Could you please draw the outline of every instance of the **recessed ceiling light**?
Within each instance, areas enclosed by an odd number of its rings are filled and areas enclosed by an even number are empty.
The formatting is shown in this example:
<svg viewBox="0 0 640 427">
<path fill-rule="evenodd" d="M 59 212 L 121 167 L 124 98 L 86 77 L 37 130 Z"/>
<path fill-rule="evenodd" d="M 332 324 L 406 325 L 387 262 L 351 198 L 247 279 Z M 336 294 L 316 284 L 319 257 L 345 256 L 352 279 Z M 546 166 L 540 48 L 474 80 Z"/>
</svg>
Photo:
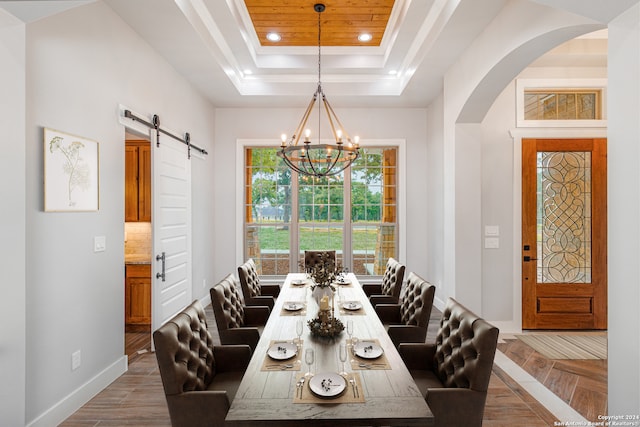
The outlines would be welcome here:
<svg viewBox="0 0 640 427">
<path fill-rule="evenodd" d="M 367 42 L 372 40 L 372 35 L 368 33 L 363 33 L 358 36 L 358 40 L 362 42 Z"/>
<path fill-rule="evenodd" d="M 252 75 L 253 74 L 252 70 L 248 69 L 245 69 L 244 72 L 244 74 L 248 75 Z"/>
<path fill-rule="evenodd" d="M 388 74 L 391 75 L 396 75 L 397 73 L 397 71 L 395 70 L 390 70 Z"/>
<path fill-rule="evenodd" d="M 271 32 L 266 35 L 267 39 L 272 42 L 277 42 L 281 40 L 281 36 L 277 33 Z"/>
</svg>

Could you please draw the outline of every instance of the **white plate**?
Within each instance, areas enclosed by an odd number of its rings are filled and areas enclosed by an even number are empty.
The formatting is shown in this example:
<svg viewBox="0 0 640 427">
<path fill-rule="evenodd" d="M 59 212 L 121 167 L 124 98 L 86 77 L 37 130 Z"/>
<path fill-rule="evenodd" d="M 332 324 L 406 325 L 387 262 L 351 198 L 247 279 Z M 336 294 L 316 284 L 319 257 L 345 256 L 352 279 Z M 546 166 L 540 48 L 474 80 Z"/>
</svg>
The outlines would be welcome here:
<svg viewBox="0 0 640 427">
<path fill-rule="evenodd" d="M 351 284 L 351 281 L 347 279 L 341 279 L 343 280 L 337 279 L 335 282 L 336 284 L 341 285 L 347 285 Z"/>
<path fill-rule="evenodd" d="M 329 372 L 319 373 L 315 375 L 310 379 L 309 384 L 310 390 L 319 397 L 330 398 L 338 397 L 346 388 L 346 379 L 337 373 Z"/>
<path fill-rule="evenodd" d="M 304 279 L 293 279 L 291 282 L 292 285 L 295 286 L 301 286 L 306 284 L 306 280 Z"/>
<path fill-rule="evenodd" d="M 383 349 L 377 344 L 373 342 L 369 341 L 363 341 L 355 344 L 353 351 L 354 351 L 354 354 L 362 358 L 369 359 L 374 359 L 380 357 L 383 353 Z"/>
<path fill-rule="evenodd" d="M 342 308 L 346 310 L 354 310 L 352 311 L 358 310 L 362 308 L 362 304 L 360 302 L 356 301 L 348 301 L 350 302 L 345 302 L 342 304 Z"/>
<path fill-rule="evenodd" d="M 282 343 L 278 343 L 274 344 L 268 349 L 267 353 L 270 358 L 277 360 L 286 360 L 291 358 L 295 356 L 297 352 L 297 348 L 296 344 L 289 342 Z"/>
<path fill-rule="evenodd" d="M 284 304 L 284 309 L 288 311 L 298 311 L 305 307 L 303 303 L 293 302 L 289 302 Z"/>
</svg>

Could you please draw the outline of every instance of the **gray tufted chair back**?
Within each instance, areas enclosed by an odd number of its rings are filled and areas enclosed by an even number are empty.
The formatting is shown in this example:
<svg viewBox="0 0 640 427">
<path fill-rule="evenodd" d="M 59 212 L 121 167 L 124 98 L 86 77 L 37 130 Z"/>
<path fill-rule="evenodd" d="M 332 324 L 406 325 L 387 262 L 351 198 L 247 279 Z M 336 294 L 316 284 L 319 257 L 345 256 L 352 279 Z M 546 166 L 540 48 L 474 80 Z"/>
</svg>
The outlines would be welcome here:
<svg viewBox="0 0 640 427">
<path fill-rule="evenodd" d="M 200 391 L 206 389 L 215 375 L 215 367 L 212 338 L 207 328 L 205 312 L 199 301 L 196 300 L 179 314 L 154 332 L 153 337 L 156 350 L 156 355 L 166 395 L 174 395 L 189 391 Z"/>
<path fill-rule="evenodd" d="M 256 265 L 253 259 L 248 259 L 245 263 L 238 267 L 238 274 L 242 287 L 243 292 L 246 297 L 251 298 L 261 295 L 261 287 L 259 277 L 257 271 Z"/>
<path fill-rule="evenodd" d="M 436 339 L 436 350 L 434 358 L 434 363 L 438 377 L 445 387 L 452 388 L 466 388 L 482 392 L 487 391 L 494 359 L 499 330 L 474 314 L 452 298 L 449 299 L 443 312 L 439 330 Z"/>
<path fill-rule="evenodd" d="M 410 272 L 407 279 L 405 290 L 400 299 L 400 322 L 406 325 L 417 326 L 425 328 L 427 327 L 432 309 L 435 292 L 435 287 L 413 272 Z"/>
<path fill-rule="evenodd" d="M 312 268 L 318 264 L 325 263 L 326 254 L 329 260 L 333 261 L 335 267 L 336 257 L 336 250 L 326 250 L 316 251 L 310 250 L 305 252 L 304 264 L 306 269 Z"/>
<path fill-rule="evenodd" d="M 395 298 L 399 298 L 403 282 L 405 270 L 405 266 L 393 258 L 389 258 L 386 267 L 382 280 L 381 287 L 383 294 L 391 296 Z"/>
<path fill-rule="evenodd" d="M 233 328 L 239 328 L 244 326 L 244 310 L 243 299 L 240 293 L 238 280 L 230 273 L 219 283 L 210 289 L 211 299 L 218 330 L 222 331 Z"/>
</svg>

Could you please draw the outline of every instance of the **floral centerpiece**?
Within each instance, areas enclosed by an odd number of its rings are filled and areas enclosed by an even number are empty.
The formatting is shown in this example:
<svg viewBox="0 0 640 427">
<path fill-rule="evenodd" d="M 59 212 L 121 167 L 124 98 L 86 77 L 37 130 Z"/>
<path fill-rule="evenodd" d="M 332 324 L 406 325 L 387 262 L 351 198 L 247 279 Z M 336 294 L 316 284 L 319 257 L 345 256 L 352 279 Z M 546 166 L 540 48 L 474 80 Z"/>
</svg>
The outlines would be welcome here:
<svg viewBox="0 0 640 427">
<path fill-rule="evenodd" d="M 344 324 L 338 318 L 332 317 L 327 320 L 323 321 L 319 317 L 309 320 L 307 324 L 310 330 L 312 336 L 326 338 L 332 338 L 340 334 L 344 329 Z"/>
</svg>

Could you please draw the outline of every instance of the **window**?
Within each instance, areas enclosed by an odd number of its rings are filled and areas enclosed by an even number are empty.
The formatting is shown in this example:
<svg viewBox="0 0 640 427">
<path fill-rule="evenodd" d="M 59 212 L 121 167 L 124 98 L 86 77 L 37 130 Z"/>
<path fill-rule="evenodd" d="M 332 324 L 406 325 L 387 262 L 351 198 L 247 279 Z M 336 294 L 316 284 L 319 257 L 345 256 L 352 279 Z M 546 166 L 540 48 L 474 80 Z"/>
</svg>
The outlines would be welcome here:
<svg viewBox="0 0 640 427">
<path fill-rule="evenodd" d="M 606 79 L 516 79 L 517 127 L 606 127 Z"/>
<path fill-rule="evenodd" d="M 524 116 L 525 120 L 595 120 L 600 119 L 600 103 L 601 91 L 597 90 L 557 91 L 535 90 L 525 90 L 525 104 Z"/>
<path fill-rule="evenodd" d="M 280 276 L 292 271 L 297 271 L 303 260 L 305 250 L 335 250 L 338 263 L 359 275 L 382 275 L 389 256 L 398 258 L 397 189 L 397 180 L 398 147 L 375 147 L 362 149 L 362 155 L 348 170 L 334 177 L 316 178 L 305 176 L 295 176 L 276 155 L 277 147 L 244 147 L 244 259 L 253 258 L 262 276 Z"/>
</svg>

